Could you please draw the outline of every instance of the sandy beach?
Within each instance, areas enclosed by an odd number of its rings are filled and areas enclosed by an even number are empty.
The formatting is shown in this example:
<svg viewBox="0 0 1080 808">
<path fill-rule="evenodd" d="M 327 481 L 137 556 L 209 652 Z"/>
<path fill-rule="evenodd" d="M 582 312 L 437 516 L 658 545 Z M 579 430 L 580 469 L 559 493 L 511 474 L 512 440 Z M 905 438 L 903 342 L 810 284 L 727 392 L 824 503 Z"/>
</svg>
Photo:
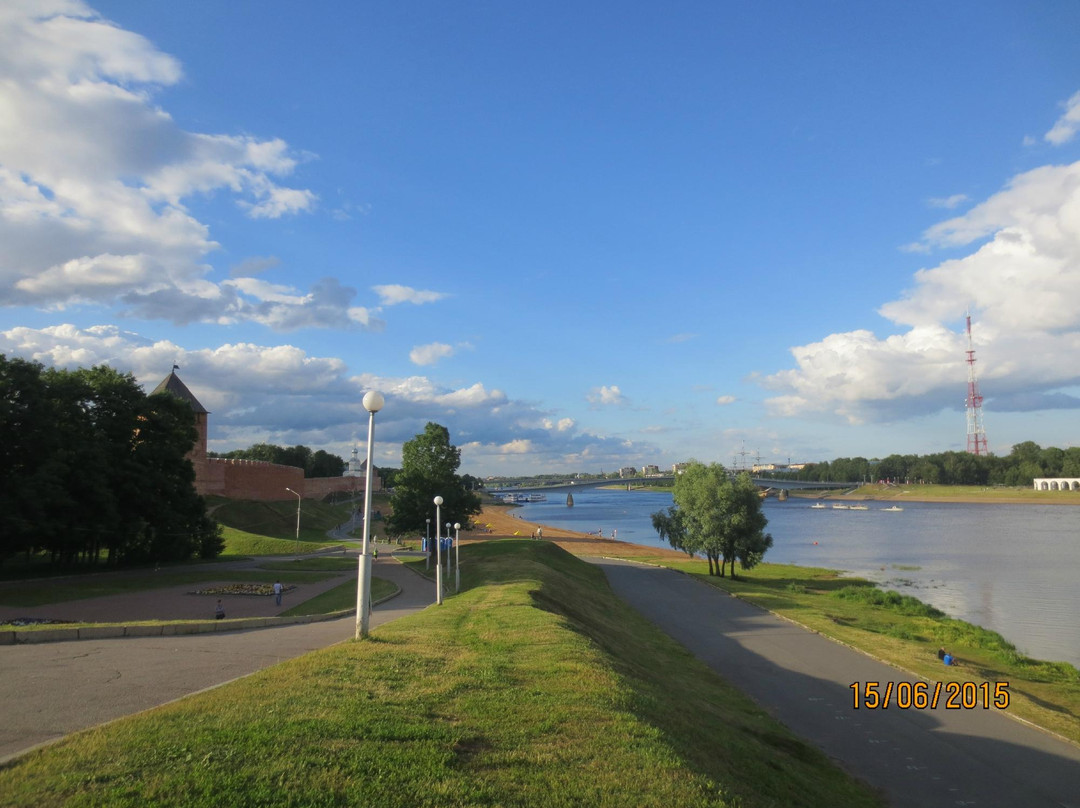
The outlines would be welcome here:
<svg viewBox="0 0 1080 808">
<path fill-rule="evenodd" d="M 555 543 L 575 555 L 646 558 L 672 558 L 686 560 L 686 554 L 675 550 L 652 547 L 604 538 L 528 521 L 517 516 L 518 508 L 497 505 L 484 507 L 482 513 L 473 520 L 480 530 L 461 533 L 463 544 L 495 538 L 533 536 L 538 528 L 542 528 L 543 539 Z"/>
</svg>

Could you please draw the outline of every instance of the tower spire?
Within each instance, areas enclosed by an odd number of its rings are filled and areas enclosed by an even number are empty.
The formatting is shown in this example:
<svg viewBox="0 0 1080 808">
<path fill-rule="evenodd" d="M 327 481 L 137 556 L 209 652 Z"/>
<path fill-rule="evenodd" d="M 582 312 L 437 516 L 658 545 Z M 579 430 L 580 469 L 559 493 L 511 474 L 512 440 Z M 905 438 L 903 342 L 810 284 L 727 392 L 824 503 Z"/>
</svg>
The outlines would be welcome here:
<svg viewBox="0 0 1080 808">
<path fill-rule="evenodd" d="M 966 403 L 967 419 L 967 452 L 976 455 L 989 455 L 988 443 L 982 416 L 982 406 L 983 398 L 979 391 L 975 370 L 975 351 L 973 347 L 970 311 L 966 315 L 966 325 L 968 345 L 966 353 L 966 361 L 968 365 L 968 391 Z"/>
</svg>

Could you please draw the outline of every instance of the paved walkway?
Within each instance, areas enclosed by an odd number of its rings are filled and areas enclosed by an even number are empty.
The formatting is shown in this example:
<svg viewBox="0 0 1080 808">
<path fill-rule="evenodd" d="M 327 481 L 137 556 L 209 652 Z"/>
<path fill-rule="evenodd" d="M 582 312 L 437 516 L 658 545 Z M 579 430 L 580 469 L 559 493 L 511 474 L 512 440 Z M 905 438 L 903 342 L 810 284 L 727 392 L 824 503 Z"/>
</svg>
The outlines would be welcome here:
<svg viewBox="0 0 1080 808">
<path fill-rule="evenodd" d="M 355 637 L 355 615 L 336 620 L 245 631 L 195 635 L 31 644 L 0 647 L 0 715 L 0 762 L 65 735 L 150 708 L 232 680 L 305 653 Z M 385 547 L 373 567 L 373 576 L 393 581 L 402 589 L 401 594 L 372 609 L 371 628 L 420 610 L 434 602 L 434 585 L 389 557 Z M 96 599 L 110 602 L 120 615 L 138 613 L 140 601 L 157 608 L 172 603 L 181 610 L 194 598 L 182 592 L 166 596 L 160 591 Z M 272 597 L 231 600 L 249 600 L 276 613 Z M 122 619 L 115 613 L 105 619 Z M 230 606 L 231 617 L 239 610 Z"/>
<path fill-rule="evenodd" d="M 945 710 L 942 699 L 936 710 L 853 710 L 852 682 L 917 682 L 916 678 L 671 570 L 610 560 L 590 559 L 603 568 L 616 593 L 795 732 L 819 747 L 855 775 L 883 791 L 893 805 L 920 808 L 935 806 L 992 806 L 1036 808 L 1040 806 L 1080 806 L 1080 748 L 990 710 Z"/>
</svg>

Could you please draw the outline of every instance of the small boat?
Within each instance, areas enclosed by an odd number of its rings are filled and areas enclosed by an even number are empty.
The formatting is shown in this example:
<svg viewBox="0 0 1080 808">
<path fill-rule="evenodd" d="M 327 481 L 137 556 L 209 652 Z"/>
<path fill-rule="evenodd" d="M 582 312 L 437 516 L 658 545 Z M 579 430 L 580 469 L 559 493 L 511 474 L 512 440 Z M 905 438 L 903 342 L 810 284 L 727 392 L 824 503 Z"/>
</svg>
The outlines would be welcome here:
<svg viewBox="0 0 1080 808">
<path fill-rule="evenodd" d="M 863 505 L 853 505 L 848 509 L 853 510 L 865 511 L 869 510 L 869 506 Z"/>
<path fill-rule="evenodd" d="M 842 504 L 834 504 L 830 507 L 835 510 L 846 510 L 850 509 L 850 506 Z"/>
<path fill-rule="evenodd" d="M 529 502 L 542 502 L 547 500 L 546 494 L 540 493 L 533 493 L 528 495 L 527 500 Z"/>
<path fill-rule="evenodd" d="M 819 502 L 815 504 L 810 506 L 811 509 L 824 509 L 827 507 L 822 503 Z"/>
<path fill-rule="evenodd" d="M 894 512 L 898 512 L 904 509 L 898 506 L 894 505 L 887 508 L 880 509 L 883 511 Z"/>
</svg>

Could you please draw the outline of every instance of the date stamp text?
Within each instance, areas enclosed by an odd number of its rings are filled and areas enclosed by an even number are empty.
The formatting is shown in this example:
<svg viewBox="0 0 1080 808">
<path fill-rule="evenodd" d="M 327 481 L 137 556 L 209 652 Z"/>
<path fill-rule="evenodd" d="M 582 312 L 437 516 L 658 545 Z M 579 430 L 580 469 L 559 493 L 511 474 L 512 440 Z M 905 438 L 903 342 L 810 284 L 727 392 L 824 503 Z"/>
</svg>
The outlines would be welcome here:
<svg viewBox="0 0 1080 808">
<path fill-rule="evenodd" d="M 1008 709 L 1010 699 L 1007 682 L 913 682 L 853 682 L 849 687 L 853 691 L 854 709 L 926 709 L 937 709 L 939 702 L 946 709 Z"/>
</svg>

